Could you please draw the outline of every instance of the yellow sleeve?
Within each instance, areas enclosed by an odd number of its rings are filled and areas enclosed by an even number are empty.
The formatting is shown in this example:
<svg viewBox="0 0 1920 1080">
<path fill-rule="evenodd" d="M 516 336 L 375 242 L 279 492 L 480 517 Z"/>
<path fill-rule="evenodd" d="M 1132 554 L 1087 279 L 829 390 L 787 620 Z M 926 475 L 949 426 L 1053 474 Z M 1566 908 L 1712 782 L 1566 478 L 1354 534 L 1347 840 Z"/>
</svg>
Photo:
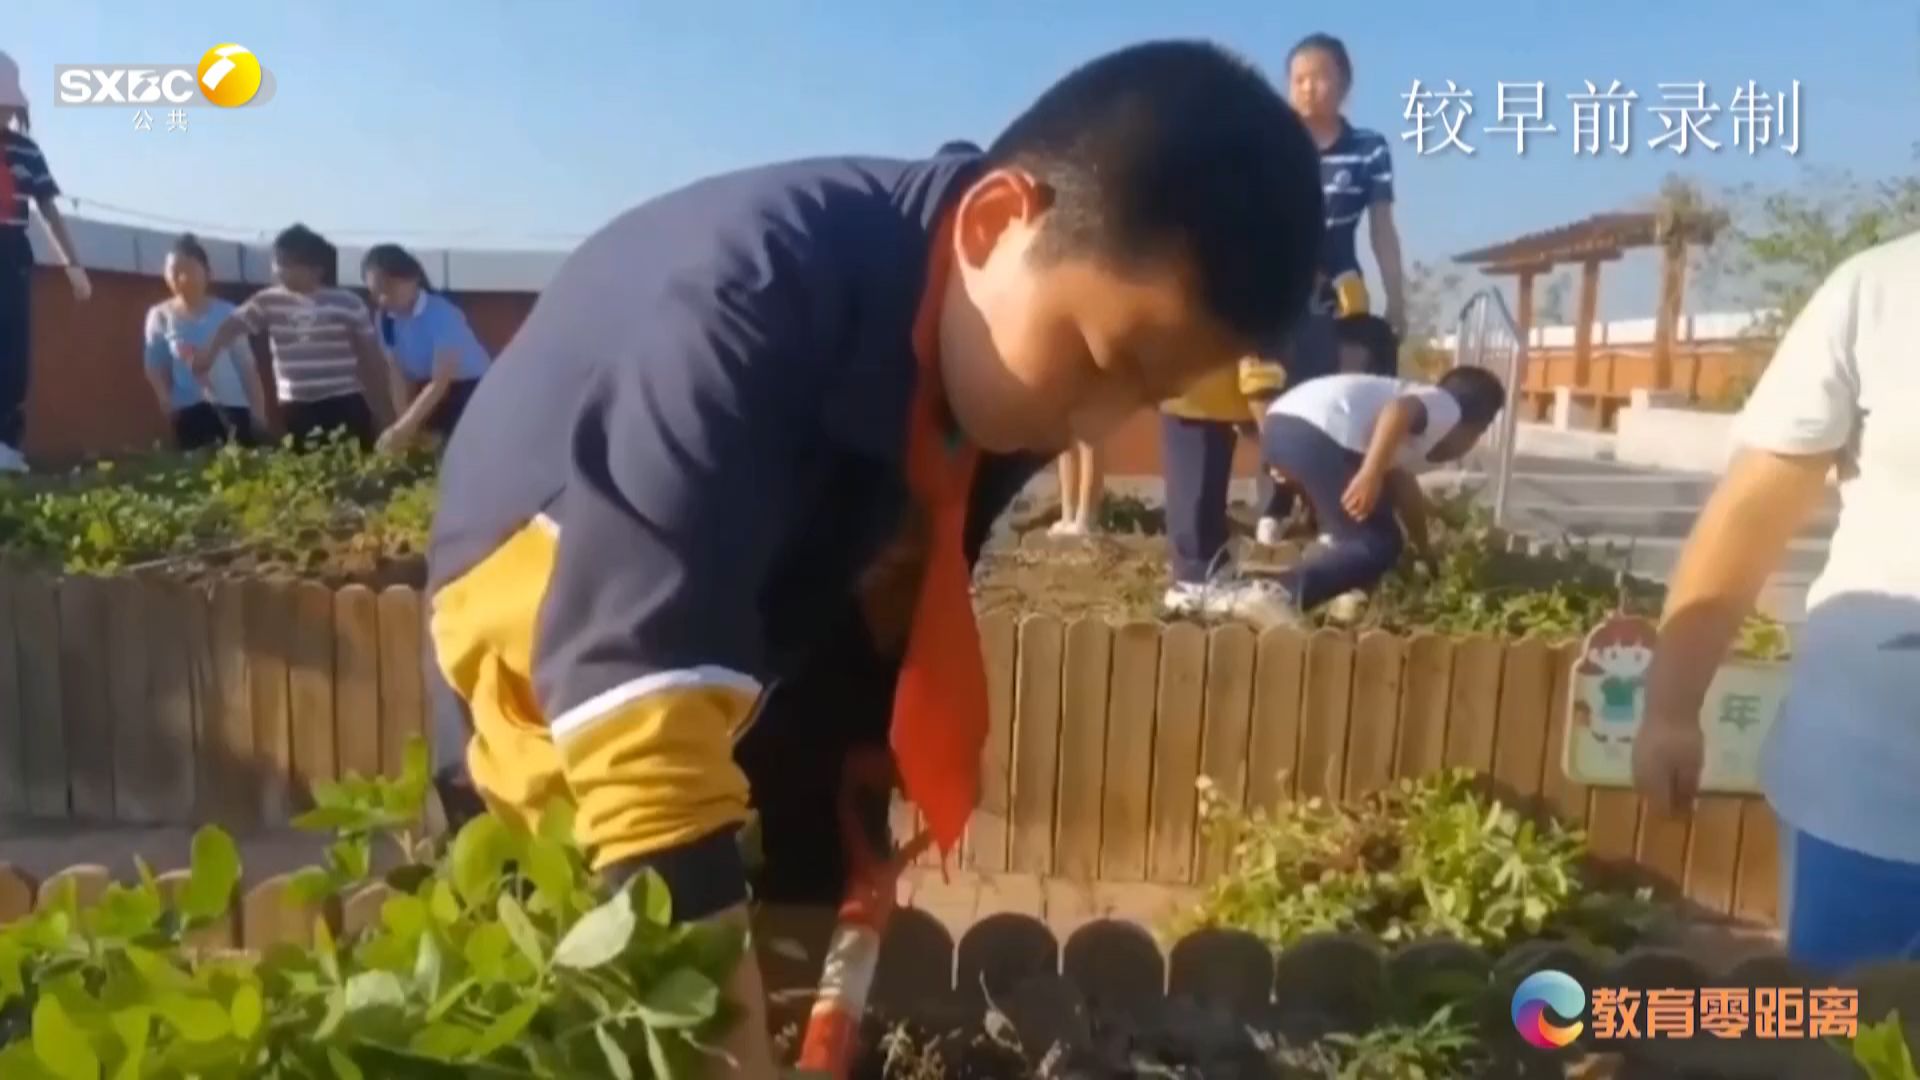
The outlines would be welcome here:
<svg viewBox="0 0 1920 1080">
<path fill-rule="evenodd" d="M 1364 315 L 1370 312 L 1370 296 L 1363 279 L 1357 273 L 1347 272 L 1336 278 L 1333 284 L 1336 299 L 1337 315 L 1342 318 Z"/>
<path fill-rule="evenodd" d="M 1283 365 L 1258 358 L 1250 357 L 1239 361 L 1239 390 L 1245 396 L 1251 398 L 1272 396 L 1278 394 L 1286 384 L 1287 375 Z"/>
<path fill-rule="evenodd" d="M 707 685 L 661 689 L 612 705 L 596 715 L 579 718 L 572 713 L 556 721 L 552 731 L 577 808 L 576 827 L 580 841 L 594 850 L 596 867 L 692 845 L 747 821 L 750 787 L 733 758 L 733 739 L 754 704 L 753 696 L 734 686 Z"/>
</svg>

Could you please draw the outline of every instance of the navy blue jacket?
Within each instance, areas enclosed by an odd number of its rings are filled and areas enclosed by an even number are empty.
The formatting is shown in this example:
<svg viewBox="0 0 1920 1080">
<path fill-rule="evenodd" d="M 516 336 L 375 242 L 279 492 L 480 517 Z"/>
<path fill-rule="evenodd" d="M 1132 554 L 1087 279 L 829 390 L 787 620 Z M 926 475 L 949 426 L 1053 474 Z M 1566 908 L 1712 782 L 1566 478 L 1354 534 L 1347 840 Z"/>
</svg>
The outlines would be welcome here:
<svg viewBox="0 0 1920 1080">
<path fill-rule="evenodd" d="M 766 828 L 768 805 L 790 795 L 782 826 L 816 832 L 846 743 L 884 738 L 897 661 L 873 649 L 853 597 L 857 575 L 900 530 L 908 503 L 903 471 L 909 409 L 918 369 L 910 337 L 937 224 L 979 167 L 977 157 L 949 155 L 922 162 L 821 158 L 702 180 L 629 211 L 589 238 L 561 267 L 520 330 L 479 385 L 447 451 L 429 559 L 436 661 L 467 707 L 476 738 L 475 781 L 496 802 L 536 814 L 539 800 L 566 789 L 579 804 L 581 838 L 603 850 L 602 864 L 640 859 L 667 872 L 683 915 L 738 899 L 730 832 L 744 814 L 743 788 L 724 752 L 752 717 L 753 736 L 738 751 Z M 968 523 L 969 552 L 976 555 L 994 519 L 1045 460 L 1042 455 L 983 457 Z M 812 891 L 838 889 L 837 866 L 800 870 Z"/>
</svg>

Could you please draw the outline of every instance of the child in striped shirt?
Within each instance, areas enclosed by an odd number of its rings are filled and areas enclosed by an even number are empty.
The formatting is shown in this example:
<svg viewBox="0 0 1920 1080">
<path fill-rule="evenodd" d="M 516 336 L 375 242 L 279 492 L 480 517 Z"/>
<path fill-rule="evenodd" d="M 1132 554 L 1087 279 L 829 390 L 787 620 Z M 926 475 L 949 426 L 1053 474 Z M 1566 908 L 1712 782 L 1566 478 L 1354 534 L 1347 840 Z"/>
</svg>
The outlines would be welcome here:
<svg viewBox="0 0 1920 1080">
<path fill-rule="evenodd" d="M 0 51 L 0 474 L 26 472 L 27 464 L 19 449 L 24 435 L 26 402 L 31 366 L 30 348 L 31 282 L 35 261 L 27 230 L 32 209 L 37 207 L 50 240 L 66 270 L 75 299 L 84 303 L 91 295 L 91 284 L 77 257 L 75 245 L 53 199 L 60 193 L 39 146 L 29 135 L 29 106 L 20 82 L 18 65 Z"/>
<path fill-rule="evenodd" d="M 320 235 L 298 223 L 278 235 L 273 244 L 275 284 L 259 290 L 231 314 L 206 344 L 196 349 L 183 345 L 181 350 L 197 372 L 204 373 L 229 344 L 245 334 L 267 334 L 285 431 L 302 443 L 341 429 L 365 448 L 372 448 L 378 430 L 369 399 L 370 374 L 384 370 L 368 307 L 351 291 L 324 285 L 334 250 Z"/>
</svg>

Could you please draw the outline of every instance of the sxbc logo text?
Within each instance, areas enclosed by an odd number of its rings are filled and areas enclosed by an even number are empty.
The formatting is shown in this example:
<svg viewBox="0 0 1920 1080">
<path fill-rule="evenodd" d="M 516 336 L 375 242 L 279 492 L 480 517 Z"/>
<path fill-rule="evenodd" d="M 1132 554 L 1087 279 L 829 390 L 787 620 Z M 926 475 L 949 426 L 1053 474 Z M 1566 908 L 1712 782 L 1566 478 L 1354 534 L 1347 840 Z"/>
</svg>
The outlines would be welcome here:
<svg viewBox="0 0 1920 1080">
<path fill-rule="evenodd" d="M 245 46 L 224 43 L 207 51 L 196 65 L 123 64 L 119 65 L 77 64 L 56 66 L 56 102 L 64 106 L 184 106 L 203 101 L 226 109 L 261 104 L 273 97 L 273 76 Z"/>
</svg>

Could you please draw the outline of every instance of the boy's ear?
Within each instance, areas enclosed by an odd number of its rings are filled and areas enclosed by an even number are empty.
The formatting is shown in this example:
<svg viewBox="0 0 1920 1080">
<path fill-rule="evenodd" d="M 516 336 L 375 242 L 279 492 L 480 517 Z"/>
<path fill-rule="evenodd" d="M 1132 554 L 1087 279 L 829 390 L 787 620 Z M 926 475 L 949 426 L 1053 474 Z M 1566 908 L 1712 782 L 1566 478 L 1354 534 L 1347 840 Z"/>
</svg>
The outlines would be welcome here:
<svg viewBox="0 0 1920 1080">
<path fill-rule="evenodd" d="M 961 255 L 970 266 L 983 265 L 1002 236 L 1010 228 L 1019 224 L 1035 225 L 1051 204 L 1052 191 L 1028 171 L 1004 166 L 985 173 L 965 192 L 956 211 L 955 232 Z"/>
</svg>

